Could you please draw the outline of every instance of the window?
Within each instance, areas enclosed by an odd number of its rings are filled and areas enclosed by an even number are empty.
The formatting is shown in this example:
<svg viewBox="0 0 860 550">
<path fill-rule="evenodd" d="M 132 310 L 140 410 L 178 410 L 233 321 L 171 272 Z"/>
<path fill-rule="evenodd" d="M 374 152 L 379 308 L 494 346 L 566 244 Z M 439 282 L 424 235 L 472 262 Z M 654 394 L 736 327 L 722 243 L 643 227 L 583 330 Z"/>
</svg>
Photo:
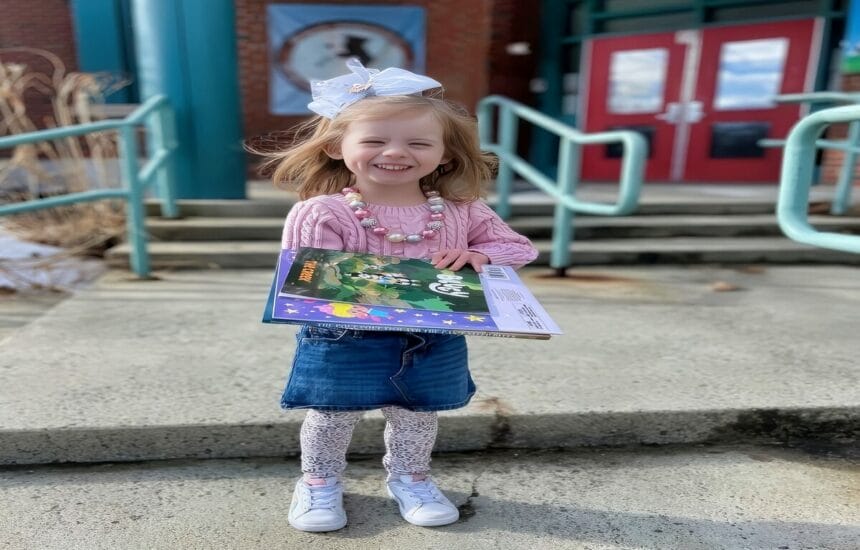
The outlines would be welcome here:
<svg viewBox="0 0 860 550">
<path fill-rule="evenodd" d="M 789 41 L 785 38 L 774 38 L 747 41 L 727 42 L 722 45 L 720 55 L 718 81 L 715 94 L 714 107 L 719 110 L 737 110 L 771 108 L 775 105 L 773 99 L 780 91 Z"/>
<path fill-rule="evenodd" d="M 663 48 L 648 49 L 614 52 L 611 58 L 608 106 L 609 112 L 617 114 L 654 113 L 662 111 L 669 52 Z"/>
</svg>

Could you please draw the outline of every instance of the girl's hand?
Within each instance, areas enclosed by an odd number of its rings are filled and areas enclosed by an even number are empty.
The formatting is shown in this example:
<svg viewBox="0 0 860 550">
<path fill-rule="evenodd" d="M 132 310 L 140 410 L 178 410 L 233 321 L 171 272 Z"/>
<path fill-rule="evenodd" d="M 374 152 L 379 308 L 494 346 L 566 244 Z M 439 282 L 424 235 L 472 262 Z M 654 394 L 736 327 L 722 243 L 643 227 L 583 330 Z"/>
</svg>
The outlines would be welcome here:
<svg viewBox="0 0 860 550">
<path fill-rule="evenodd" d="M 442 269 L 446 268 L 455 271 L 460 269 L 468 263 L 474 268 L 476 272 L 481 272 L 483 265 L 490 263 L 489 258 L 485 255 L 480 253 L 462 249 L 448 249 L 436 252 L 431 258 L 431 263 L 437 268 Z"/>
</svg>

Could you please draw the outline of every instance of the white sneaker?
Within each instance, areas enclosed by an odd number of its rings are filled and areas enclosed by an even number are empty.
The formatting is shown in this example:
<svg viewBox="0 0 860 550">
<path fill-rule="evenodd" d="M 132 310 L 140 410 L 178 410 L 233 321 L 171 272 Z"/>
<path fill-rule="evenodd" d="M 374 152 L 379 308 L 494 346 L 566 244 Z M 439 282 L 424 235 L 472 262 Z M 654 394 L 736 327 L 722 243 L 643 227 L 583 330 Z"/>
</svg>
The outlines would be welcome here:
<svg viewBox="0 0 860 550">
<path fill-rule="evenodd" d="M 456 522 L 459 518 L 459 511 L 441 492 L 429 477 L 421 481 L 413 481 L 412 475 L 402 475 L 387 480 L 387 488 L 388 494 L 397 501 L 401 515 L 407 521 L 413 524 L 426 527 L 447 525 Z"/>
<path fill-rule="evenodd" d="M 296 483 L 288 516 L 289 523 L 296 529 L 309 532 L 324 532 L 337 530 L 343 528 L 347 523 L 347 519 L 343 504 L 343 485 L 336 477 L 326 478 L 326 484 L 318 486 L 308 485 L 302 478 Z"/>
</svg>

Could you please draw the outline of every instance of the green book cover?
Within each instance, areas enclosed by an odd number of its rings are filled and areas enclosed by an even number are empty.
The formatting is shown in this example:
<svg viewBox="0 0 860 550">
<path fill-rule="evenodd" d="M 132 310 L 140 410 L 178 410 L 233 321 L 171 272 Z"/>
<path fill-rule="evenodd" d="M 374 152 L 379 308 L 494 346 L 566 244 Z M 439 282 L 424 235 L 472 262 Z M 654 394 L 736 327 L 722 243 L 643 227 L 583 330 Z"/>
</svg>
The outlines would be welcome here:
<svg viewBox="0 0 860 550">
<path fill-rule="evenodd" d="M 297 253 L 280 293 L 295 296 L 343 302 L 447 312 L 490 312 L 487 304 L 478 274 L 469 267 L 455 272 L 447 269 L 437 269 L 427 261 L 389 256 L 345 252 L 312 248 L 300 248 Z"/>
</svg>

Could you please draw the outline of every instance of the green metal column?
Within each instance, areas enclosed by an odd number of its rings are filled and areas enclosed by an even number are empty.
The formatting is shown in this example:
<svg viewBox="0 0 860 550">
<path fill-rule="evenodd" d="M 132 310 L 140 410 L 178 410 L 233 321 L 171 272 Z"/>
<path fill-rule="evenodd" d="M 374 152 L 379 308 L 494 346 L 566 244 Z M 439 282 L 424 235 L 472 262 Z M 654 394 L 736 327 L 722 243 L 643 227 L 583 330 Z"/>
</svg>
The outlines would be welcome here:
<svg viewBox="0 0 860 550">
<path fill-rule="evenodd" d="M 559 120 L 562 115 L 562 69 L 563 39 L 566 34 L 566 25 L 569 15 L 568 2 L 564 0 L 544 0 L 541 5 L 541 33 L 539 49 L 541 53 L 539 61 L 538 72 L 544 83 L 544 90 L 537 96 L 537 106 L 541 112 Z M 529 155 L 533 164 L 545 173 L 554 174 L 557 161 L 557 139 L 550 133 L 536 126 L 533 130 Z"/>
<path fill-rule="evenodd" d="M 138 101 L 136 84 L 131 77 L 135 74 L 134 55 L 130 48 L 132 41 L 130 23 L 128 16 L 128 0 L 71 0 L 70 8 L 74 30 L 79 70 L 86 72 L 106 72 L 121 78 L 131 78 L 132 82 L 107 96 L 105 100 L 109 103 L 134 103 Z"/>
<path fill-rule="evenodd" d="M 141 98 L 144 100 L 156 94 L 167 95 L 176 113 L 178 147 L 176 165 L 178 181 L 177 194 L 178 198 L 240 199 L 245 197 L 245 162 L 242 140 L 234 5 L 232 0 L 131 0 Z"/>
</svg>

